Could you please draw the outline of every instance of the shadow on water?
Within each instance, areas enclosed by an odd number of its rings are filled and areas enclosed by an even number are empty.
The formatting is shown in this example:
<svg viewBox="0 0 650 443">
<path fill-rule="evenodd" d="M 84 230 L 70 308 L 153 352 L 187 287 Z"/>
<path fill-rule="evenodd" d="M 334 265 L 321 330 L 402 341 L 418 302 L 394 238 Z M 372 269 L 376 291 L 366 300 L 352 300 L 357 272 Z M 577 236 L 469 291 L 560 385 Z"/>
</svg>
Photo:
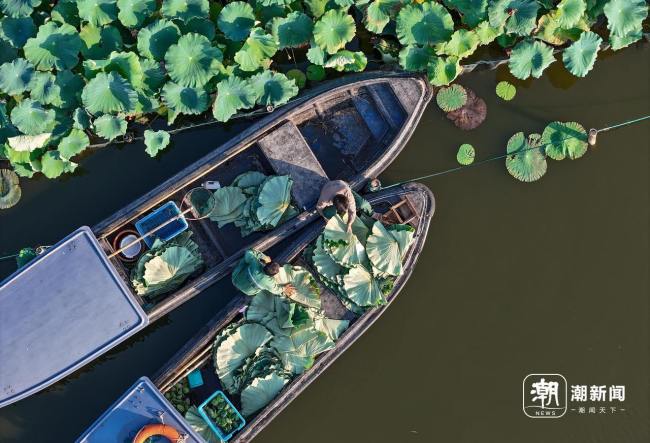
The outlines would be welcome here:
<svg viewBox="0 0 650 443">
<path fill-rule="evenodd" d="M 647 123 L 600 135 L 598 147 L 578 161 L 549 162 L 548 174 L 538 183 L 522 184 L 509 177 L 501 161 L 427 181 L 436 195 L 437 207 L 427 244 L 410 283 L 382 319 L 258 437 L 259 442 L 482 442 L 517 442 L 648 441 L 648 144 L 650 127 Z M 386 184 L 455 166 L 455 152 L 460 143 L 473 143 L 479 159 L 503 153 L 507 139 L 516 132 L 540 132 L 550 120 L 575 120 L 587 127 L 601 127 L 649 113 L 649 45 L 604 58 L 586 79 L 569 79 L 558 62 L 540 81 L 519 83 L 515 101 L 502 103 L 493 93 L 496 81 L 508 78 L 505 71 L 479 72 L 464 77 L 459 82 L 474 89 L 488 104 L 488 119 L 479 129 L 465 133 L 455 129 L 432 103 L 404 152 L 382 178 Z M 234 135 L 245 123 L 227 128 L 212 128 L 175 136 L 175 147 L 158 160 L 147 159 L 141 143 L 95 153 L 82 164 L 86 173 L 53 183 L 45 180 L 25 181 L 23 202 L 0 215 L 0 254 L 34 243 L 51 244 L 81 224 L 92 225 Z M 72 441 L 140 375 L 151 375 L 225 303 L 232 286 L 224 280 L 117 349 L 47 391 L 0 410 L 0 442 Z M 590 417 L 570 412 L 560 420 L 530 420 L 521 412 L 521 382 L 528 372 L 565 374 L 570 384 L 626 384 L 626 412 Z M 3 263 L 0 272 L 7 276 L 14 264 Z"/>
</svg>

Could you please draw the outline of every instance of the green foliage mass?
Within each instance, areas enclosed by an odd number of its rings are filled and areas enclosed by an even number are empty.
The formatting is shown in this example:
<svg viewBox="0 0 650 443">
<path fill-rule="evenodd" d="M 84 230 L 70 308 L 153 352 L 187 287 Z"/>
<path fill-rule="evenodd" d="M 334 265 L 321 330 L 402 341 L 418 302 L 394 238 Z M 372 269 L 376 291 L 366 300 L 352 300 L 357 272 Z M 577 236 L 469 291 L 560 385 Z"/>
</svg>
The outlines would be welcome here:
<svg viewBox="0 0 650 443">
<path fill-rule="evenodd" d="M 132 121 L 145 121 L 156 112 L 172 124 L 180 115 L 197 115 L 212 109 L 213 117 L 224 122 L 257 106 L 279 106 L 292 100 L 300 88 L 324 79 L 328 73 L 363 71 L 376 56 L 359 51 L 358 43 L 382 35 L 376 44 L 385 63 L 395 63 L 405 70 L 425 73 L 434 86 L 448 86 L 463 71 L 462 63 L 483 46 L 499 42 L 511 49 L 509 67 L 517 78 L 539 77 L 556 58 L 554 51 L 566 50 L 560 58 L 571 74 L 582 77 L 593 68 L 602 41 L 608 41 L 614 50 L 625 47 L 640 39 L 649 8 L 645 0 L 564 0 L 556 1 L 516 0 L 329 0 L 256 0 L 221 2 L 205 0 L 60 0 L 52 3 L 39 0 L 0 0 L 0 104 L 6 119 L 0 119 L 0 152 L 6 152 L 15 172 L 28 178 L 41 171 L 51 178 L 73 169 L 71 158 L 81 153 L 89 143 L 105 142 L 127 132 Z M 25 155 L 15 155 L 6 145 L 8 136 L 35 135 L 52 132 L 45 145 Z M 149 136 L 148 150 L 153 154 L 163 140 Z M 287 76 L 295 61 L 306 77 L 294 71 Z"/>
</svg>

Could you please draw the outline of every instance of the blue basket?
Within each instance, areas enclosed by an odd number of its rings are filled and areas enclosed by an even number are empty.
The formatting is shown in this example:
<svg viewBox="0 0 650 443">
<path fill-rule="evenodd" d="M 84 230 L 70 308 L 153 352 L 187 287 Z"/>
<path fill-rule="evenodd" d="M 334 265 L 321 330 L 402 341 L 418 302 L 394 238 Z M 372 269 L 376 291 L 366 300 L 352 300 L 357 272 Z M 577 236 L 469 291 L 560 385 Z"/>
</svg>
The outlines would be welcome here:
<svg viewBox="0 0 650 443">
<path fill-rule="evenodd" d="M 181 213 L 175 202 L 170 201 L 165 204 L 148 215 L 136 222 L 135 226 L 138 232 L 141 236 L 161 225 L 170 219 L 177 216 Z M 188 229 L 188 222 L 182 217 L 166 225 L 152 234 L 144 238 L 144 241 L 150 249 L 156 238 L 167 241 L 173 238 L 182 232 Z"/>
<path fill-rule="evenodd" d="M 234 406 L 227 397 L 222 391 L 218 390 L 200 405 L 198 409 L 199 413 L 204 420 L 209 426 L 214 433 L 224 442 L 228 440 L 237 432 L 245 426 L 245 420 L 238 410 Z M 240 425 L 229 434 L 225 435 L 223 433 L 207 414 L 205 411 L 205 407 L 217 396 L 222 396 L 228 405 L 235 411 L 237 415 L 240 420 Z"/>
</svg>

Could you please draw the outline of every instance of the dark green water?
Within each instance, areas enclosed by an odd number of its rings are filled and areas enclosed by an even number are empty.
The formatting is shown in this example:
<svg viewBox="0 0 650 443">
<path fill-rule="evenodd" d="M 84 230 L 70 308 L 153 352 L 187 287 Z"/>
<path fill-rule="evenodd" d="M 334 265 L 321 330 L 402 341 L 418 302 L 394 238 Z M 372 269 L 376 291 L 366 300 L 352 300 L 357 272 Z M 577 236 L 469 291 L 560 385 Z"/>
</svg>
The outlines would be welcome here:
<svg viewBox="0 0 650 443">
<path fill-rule="evenodd" d="M 649 123 L 600 134 L 597 148 L 578 161 L 549 162 L 549 172 L 536 184 L 521 184 L 508 176 L 502 161 L 426 181 L 438 200 L 427 244 L 412 279 L 384 317 L 262 433 L 257 441 L 270 443 L 315 442 L 643 442 L 648 440 L 648 189 Z M 488 103 L 488 119 L 479 129 L 466 133 L 456 130 L 432 104 L 406 149 L 382 178 L 385 184 L 455 166 L 456 147 L 465 141 L 475 145 L 479 159 L 502 153 L 508 137 L 517 131 L 540 132 L 550 120 L 573 120 L 597 128 L 650 113 L 650 48 L 647 44 L 600 60 L 586 79 L 574 80 L 557 62 L 540 81 L 519 82 L 516 100 L 504 104 L 493 93 L 496 81 L 506 78 L 505 71 L 474 73 L 460 80 L 477 91 Z M 175 137 L 175 146 L 159 160 L 148 160 L 140 144 L 96 153 L 83 162 L 84 174 L 56 182 L 37 180 L 23 184 L 24 198 L 16 208 L 0 213 L 0 256 L 26 245 L 53 243 L 81 224 L 92 225 L 237 133 L 243 124 Z M 71 442 L 140 376 L 151 375 L 227 301 L 230 286 L 221 282 L 120 347 L 44 392 L 0 410 L 0 442 Z M 574 411 L 559 419 L 528 419 L 522 411 L 522 380 L 528 373 L 562 373 L 571 384 L 626 385 L 625 413 L 583 414 Z M 1 275 L 10 273 L 14 264 L 0 264 Z"/>
</svg>

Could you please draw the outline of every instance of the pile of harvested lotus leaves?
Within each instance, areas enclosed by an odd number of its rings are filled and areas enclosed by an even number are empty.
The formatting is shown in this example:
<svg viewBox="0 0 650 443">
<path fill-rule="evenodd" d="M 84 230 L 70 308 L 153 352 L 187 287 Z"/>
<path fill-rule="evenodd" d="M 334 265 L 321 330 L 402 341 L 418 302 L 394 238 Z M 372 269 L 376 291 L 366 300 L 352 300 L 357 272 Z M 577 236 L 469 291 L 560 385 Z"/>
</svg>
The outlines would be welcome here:
<svg viewBox="0 0 650 443">
<path fill-rule="evenodd" d="M 289 176 L 268 176 L 258 171 L 250 171 L 237 176 L 232 184 L 218 189 L 214 192 L 215 200 L 215 207 L 210 216 L 211 220 L 217 222 L 220 228 L 232 222 L 239 228 L 244 237 L 254 232 L 272 229 L 298 213 L 295 207 L 291 206 L 291 193 L 292 181 Z"/>
<path fill-rule="evenodd" d="M 191 232 L 187 231 L 164 243 L 158 238 L 154 243 L 151 249 L 142 255 L 131 272 L 131 281 L 136 293 L 148 298 L 152 298 L 180 287 L 187 278 L 203 266 L 203 261 L 197 244 L 191 240 Z"/>
<path fill-rule="evenodd" d="M 281 272 L 281 277 L 294 285 L 296 292 L 291 299 L 264 291 L 253 297 L 242 321 L 228 326 L 217 337 L 213 346 L 213 362 L 218 376 L 225 390 L 234 395 L 241 395 L 241 413 L 247 418 L 271 402 L 290 380 L 311 367 L 319 354 L 333 348 L 338 337 L 349 325 L 349 321 L 328 319 L 320 310 L 320 294 L 317 284 L 308 272 L 301 268 L 285 265 Z"/>
<path fill-rule="evenodd" d="M 385 295 L 389 293 L 395 280 L 402 272 L 402 262 L 414 237 L 414 230 L 410 225 L 398 224 L 386 226 L 380 221 L 362 221 L 358 216 L 352 226 L 352 232 L 346 232 L 346 222 L 339 215 L 335 215 L 328 222 L 323 232 L 307 252 L 307 256 L 319 275 L 321 282 L 340 298 L 341 302 L 351 311 L 359 315 L 370 308 L 386 303 Z"/>
</svg>

